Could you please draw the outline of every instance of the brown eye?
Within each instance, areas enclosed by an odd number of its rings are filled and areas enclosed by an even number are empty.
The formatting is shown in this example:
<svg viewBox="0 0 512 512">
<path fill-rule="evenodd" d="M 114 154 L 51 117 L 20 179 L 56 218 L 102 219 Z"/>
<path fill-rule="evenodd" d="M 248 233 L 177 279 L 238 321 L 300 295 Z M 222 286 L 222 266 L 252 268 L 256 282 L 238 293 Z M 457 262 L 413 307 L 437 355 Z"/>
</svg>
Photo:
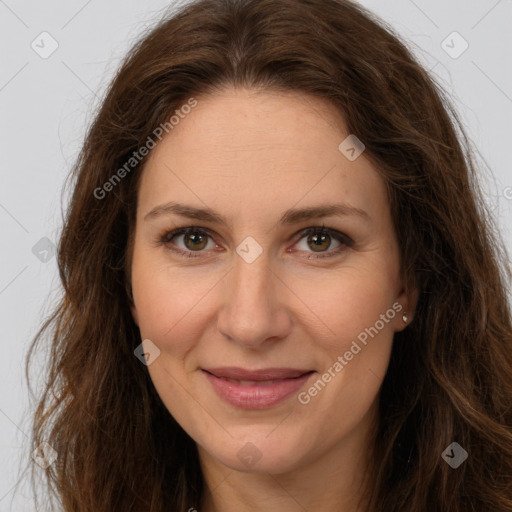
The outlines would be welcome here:
<svg viewBox="0 0 512 512">
<path fill-rule="evenodd" d="M 300 234 L 300 239 L 294 246 L 301 252 L 308 254 L 307 259 L 317 259 L 331 257 L 341 253 L 346 249 L 352 246 L 353 242 L 351 238 L 344 234 L 335 230 L 323 227 L 314 227 L 303 230 Z M 202 252 L 207 252 L 209 240 L 212 245 L 208 249 L 215 249 L 218 247 L 214 241 L 212 236 L 207 230 L 193 227 L 187 227 L 170 231 L 159 237 L 159 243 L 176 253 L 190 258 L 204 256 Z M 332 248 L 333 241 L 337 244 Z"/>
<path fill-rule="evenodd" d="M 316 252 L 321 252 L 328 249 L 331 243 L 331 239 L 330 235 L 321 233 L 310 234 L 307 240 L 307 242 L 312 249 Z"/>
<path fill-rule="evenodd" d="M 187 249 L 192 250 L 199 250 L 203 249 L 206 245 L 208 240 L 208 236 L 201 233 L 197 231 L 193 232 L 184 234 L 184 244 Z"/>
<path fill-rule="evenodd" d="M 303 230 L 299 235 L 301 237 L 295 245 L 296 249 L 307 254 L 306 259 L 319 259 L 339 255 L 345 250 L 353 245 L 353 240 L 345 234 L 333 229 L 322 227 L 314 227 Z M 333 248 L 333 242 L 336 244 Z"/>
<path fill-rule="evenodd" d="M 187 228 L 181 228 L 164 234 L 160 239 L 161 243 L 170 249 L 181 254 L 188 253 L 189 257 L 196 256 L 191 253 L 201 253 L 207 246 L 210 240 L 213 246 L 209 248 L 215 248 L 215 244 L 212 239 L 211 235 L 202 229 L 191 227 Z"/>
</svg>

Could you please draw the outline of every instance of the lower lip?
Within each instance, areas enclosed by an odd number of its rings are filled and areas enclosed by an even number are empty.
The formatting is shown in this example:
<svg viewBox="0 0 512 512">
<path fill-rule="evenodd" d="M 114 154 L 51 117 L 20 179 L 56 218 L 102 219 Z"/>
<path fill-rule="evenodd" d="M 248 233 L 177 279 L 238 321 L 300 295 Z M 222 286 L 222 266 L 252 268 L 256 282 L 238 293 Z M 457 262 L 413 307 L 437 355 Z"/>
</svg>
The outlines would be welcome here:
<svg viewBox="0 0 512 512">
<path fill-rule="evenodd" d="M 298 391 L 314 372 L 308 373 L 296 378 L 277 380 L 270 384 L 252 385 L 243 385 L 239 383 L 231 381 L 226 381 L 207 372 L 203 372 L 219 396 L 232 405 L 246 409 L 262 409 L 270 407 L 284 400 Z"/>
</svg>

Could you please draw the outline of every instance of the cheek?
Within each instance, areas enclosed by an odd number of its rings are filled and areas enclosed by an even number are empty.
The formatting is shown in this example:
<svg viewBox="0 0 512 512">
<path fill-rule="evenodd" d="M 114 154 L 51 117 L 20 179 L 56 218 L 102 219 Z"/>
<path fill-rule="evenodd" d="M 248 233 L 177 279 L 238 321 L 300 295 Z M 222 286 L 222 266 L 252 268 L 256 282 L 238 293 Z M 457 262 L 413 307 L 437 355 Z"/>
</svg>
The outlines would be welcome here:
<svg viewBox="0 0 512 512">
<path fill-rule="evenodd" d="M 193 269 L 179 268 L 175 266 L 156 264 L 148 258 L 134 258 L 132 277 L 132 288 L 142 337 L 151 339 L 160 349 L 170 353 L 179 354 L 187 350 L 194 337 L 194 331 L 199 332 L 200 325 L 198 320 L 208 314 L 206 308 L 208 297 L 219 283 L 220 277 L 211 272 L 202 271 L 197 268 Z"/>
<path fill-rule="evenodd" d="M 293 291 L 305 305 L 301 321 L 307 324 L 315 343 L 329 354 L 341 354 L 350 349 L 352 342 L 358 339 L 364 344 L 365 338 L 373 339 L 368 333 L 368 329 L 375 336 L 374 324 L 377 324 L 378 335 L 381 340 L 391 340 L 394 332 L 393 319 L 397 314 L 392 307 L 395 300 L 396 280 L 396 270 L 393 265 L 387 265 L 381 261 L 380 264 L 344 268 L 336 271 L 319 273 L 294 280 Z"/>
<path fill-rule="evenodd" d="M 132 287 L 139 320 L 139 327 L 142 339 L 149 339 L 161 350 L 158 358 L 147 368 L 156 390 L 165 406 L 177 421 L 186 427 L 187 432 L 194 434 L 196 426 L 190 422 L 190 418 L 201 417 L 204 412 L 200 401 L 190 400 L 190 394 L 182 391 L 189 386 L 187 373 L 194 370 L 194 361 L 186 356 L 194 349 L 200 336 L 206 313 L 205 308 L 209 292 L 218 280 L 206 275 L 201 279 L 197 279 L 197 272 L 189 272 L 185 269 L 172 268 L 168 265 L 162 265 L 141 257 L 134 259 L 132 275 Z"/>
<path fill-rule="evenodd" d="M 308 314 L 309 337 L 311 353 L 321 353 L 321 363 L 317 379 L 298 396 L 299 403 L 305 406 L 302 412 L 323 418 L 324 411 L 329 410 L 330 419 L 327 423 L 332 426 L 332 431 L 324 432 L 325 439 L 316 441 L 328 443 L 341 432 L 347 432 L 362 419 L 376 398 L 388 367 L 394 337 L 394 319 L 400 314 L 395 310 L 399 307 L 395 300 L 396 283 L 393 279 L 393 272 L 350 268 L 338 273 L 328 279 L 318 279 L 309 296 L 305 295 L 306 286 L 294 288 L 298 293 L 308 297 L 307 304 L 316 315 Z"/>
</svg>

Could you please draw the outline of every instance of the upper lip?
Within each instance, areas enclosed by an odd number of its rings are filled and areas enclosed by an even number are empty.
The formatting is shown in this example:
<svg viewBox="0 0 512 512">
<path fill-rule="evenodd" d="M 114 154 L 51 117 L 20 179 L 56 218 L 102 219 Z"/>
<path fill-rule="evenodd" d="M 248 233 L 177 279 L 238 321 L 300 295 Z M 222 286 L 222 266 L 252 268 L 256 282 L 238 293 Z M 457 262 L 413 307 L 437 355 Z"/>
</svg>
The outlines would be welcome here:
<svg viewBox="0 0 512 512">
<path fill-rule="evenodd" d="M 303 369 L 281 368 L 269 368 L 254 370 L 249 370 L 238 367 L 224 367 L 220 368 L 204 368 L 203 370 L 217 377 L 234 379 L 237 380 L 249 380 L 254 381 L 275 380 L 295 378 L 311 372 L 312 370 Z"/>
</svg>

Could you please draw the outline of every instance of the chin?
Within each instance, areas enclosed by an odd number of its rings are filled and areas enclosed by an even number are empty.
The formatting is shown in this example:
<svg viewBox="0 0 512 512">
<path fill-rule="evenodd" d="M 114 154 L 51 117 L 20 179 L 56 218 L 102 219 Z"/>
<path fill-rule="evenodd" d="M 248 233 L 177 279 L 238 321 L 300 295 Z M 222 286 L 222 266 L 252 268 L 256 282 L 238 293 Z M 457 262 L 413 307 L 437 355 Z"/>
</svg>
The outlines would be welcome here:
<svg viewBox="0 0 512 512">
<path fill-rule="evenodd" d="M 301 462 L 305 457 L 307 448 L 300 437 L 293 438 L 283 429 L 278 436 L 276 432 L 269 434 L 273 429 L 265 429 L 265 431 L 257 432 L 247 435 L 236 435 L 232 433 L 233 437 L 226 435 L 222 443 L 215 442 L 211 445 L 202 445 L 202 449 L 206 451 L 208 455 L 232 470 L 251 473 L 266 473 L 277 474 L 288 473 L 301 466 Z"/>
</svg>

